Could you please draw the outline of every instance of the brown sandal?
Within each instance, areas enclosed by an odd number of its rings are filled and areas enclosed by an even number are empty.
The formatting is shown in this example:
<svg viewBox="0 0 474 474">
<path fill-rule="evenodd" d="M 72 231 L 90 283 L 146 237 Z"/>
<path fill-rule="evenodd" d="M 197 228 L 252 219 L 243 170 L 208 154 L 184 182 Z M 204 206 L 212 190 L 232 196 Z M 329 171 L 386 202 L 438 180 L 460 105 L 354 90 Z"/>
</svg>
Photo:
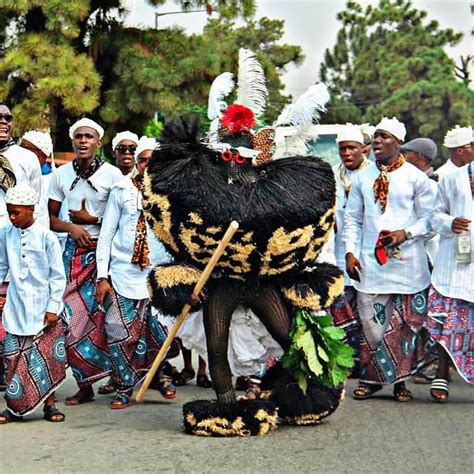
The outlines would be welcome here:
<svg viewBox="0 0 474 474">
<path fill-rule="evenodd" d="M 394 396 L 394 400 L 400 402 L 408 402 L 412 400 L 413 400 L 413 396 L 411 392 L 406 388 L 405 383 L 401 383 L 395 384 L 393 395 Z"/>
<path fill-rule="evenodd" d="M 382 385 L 376 385 L 360 384 L 354 389 L 353 394 L 353 398 L 357 400 L 361 400 L 369 398 L 374 394 L 382 389 Z"/>
<path fill-rule="evenodd" d="M 84 390 L 80 389 L 76 394 L 72 396 L 65 399 L 65 405 L 70 406 L 77 406 L 86 403 L 95 401 L 94 400 L 94 393 L 92 389 L 90 389 L 90 391 L 85 392 Z"/>
</svg>

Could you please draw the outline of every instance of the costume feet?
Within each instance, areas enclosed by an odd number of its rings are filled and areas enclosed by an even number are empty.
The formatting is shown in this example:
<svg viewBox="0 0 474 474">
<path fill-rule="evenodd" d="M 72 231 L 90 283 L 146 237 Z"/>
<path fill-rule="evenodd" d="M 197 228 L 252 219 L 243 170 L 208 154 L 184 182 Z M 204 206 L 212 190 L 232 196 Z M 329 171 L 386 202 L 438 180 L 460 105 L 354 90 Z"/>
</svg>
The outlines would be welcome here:
<svg viewBox="0 0 474 474">
<path fill-rule="evenodd" d="M 361 383 L 354 389 L 353 394 L 353 398 L 359 400 L 370 398 L 374 394 L 382 389 L 382 385 L 376 385 L 378 384 L 373 385 L 363 384 Z"/>
<path fill-rule="evenodd" d="M 65 421 L 65 415 L 58 409 L 56 405 L 52 404 L 54 405 L 45 406 L 43 409 L 44 414 L 43 417 L 46 420 L 52 422 L 61 422 Z"/>
<path fill-rule="evenodd" d="M 80 389 L 75 395 L 66 398 L 65 403 L 68 406 L 75 406 L 94 401 L 94 393 L 92 388 L 90 387 L 84 389 Z"/>
<path fill-rule="evenodd" d="M 449 383 L 447 379 L 435 378 L 431 384 L 430 393 L 433 401 L 439 403 L 445 403 L 448 401 L 449 393 Z"/>
</svg>

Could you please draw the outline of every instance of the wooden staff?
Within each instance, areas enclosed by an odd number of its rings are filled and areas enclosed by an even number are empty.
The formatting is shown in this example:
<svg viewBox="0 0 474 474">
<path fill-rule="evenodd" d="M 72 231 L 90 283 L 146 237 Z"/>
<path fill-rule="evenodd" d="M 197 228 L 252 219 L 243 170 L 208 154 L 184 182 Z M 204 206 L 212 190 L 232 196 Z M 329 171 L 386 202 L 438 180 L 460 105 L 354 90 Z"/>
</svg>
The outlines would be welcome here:
<svg viewBox="0 0 474 474">
<path fill-rule="evenodd" d="M 142 385 L 136 395 L 136 401 L 141 402 L 156 372 L 163 361 L 176 335 L 192 307 L 189 303 L 186 303 L 182 309 L 180 314 L 176 320 L 146 376 Z M 218 245 L 211 258 L 201 275 L 193 290 L 192 297 L 196 297 L 199 295 L 228 244 L 238 229 L 239 225 L 237 221 L 232 221 Z"/>
</svg>

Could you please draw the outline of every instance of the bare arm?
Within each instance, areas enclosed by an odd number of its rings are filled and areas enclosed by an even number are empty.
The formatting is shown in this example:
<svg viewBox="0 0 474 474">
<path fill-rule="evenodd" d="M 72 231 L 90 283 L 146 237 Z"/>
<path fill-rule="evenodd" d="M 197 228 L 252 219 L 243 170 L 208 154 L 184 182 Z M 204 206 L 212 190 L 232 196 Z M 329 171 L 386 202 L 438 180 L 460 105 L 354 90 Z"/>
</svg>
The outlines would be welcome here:
<svg viewBox="0 0 474 474">
<path fill-rule="evenodd" d="M 91 245 L 92 241 L 90 233 L 79 225 L 64 221 L 58 218 L 61 206 L 61 202 L 50 199 L 49 198 L 48 207 L 50 218 L 50 229 L 56 232 L 68 232 L 79 247 L 88 247 Z"/>
</svg>

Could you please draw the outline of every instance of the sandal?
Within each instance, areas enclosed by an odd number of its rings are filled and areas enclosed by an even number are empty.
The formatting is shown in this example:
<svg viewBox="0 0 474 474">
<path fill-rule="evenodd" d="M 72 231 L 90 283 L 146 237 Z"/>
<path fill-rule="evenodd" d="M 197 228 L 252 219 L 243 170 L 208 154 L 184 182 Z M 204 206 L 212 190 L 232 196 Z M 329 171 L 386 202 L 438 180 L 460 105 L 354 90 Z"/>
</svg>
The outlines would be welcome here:
<svg viewBox="0 0 474 474">
<path fill-rule="evenodd" d="M 127 408 L 132 405 L 131 398 L 131 392 L 123 392 L 121 393 L 116 393 L 109 406 L 112 409 L 123 409 Z"/>
<path fill-rule="evenodd" d="M 81 389 L 73 396 L 65 398 L 65 404 L 68 406 L 75 406 L 94 401 L 94 393 L 92 389 L 89 390 L 91 391 L 85 391 Z"/>
<path fill-rule="evenodd" d="M 24 417 L 15 415 L 7 409 L 4 410 L 4 411 L 0 413 L 0 424 L 7 424 L 13 422 L 22 421 Z"/>
<path fill-rule="evenodd" d="M 354 389 L 353 394 L 353 398 L 357 400 L 360 400 L 369 398 L 374 394 L 382 389 L 382 385 L 374 385 L 360 384 Z"/>
<path fill-rule="evenodd" d="M 430 389 L 430 394 L 434 402 L 441 403 L 447 403 L 449 395 L 449 382 L 445 379 L 437 378 L 433 380 Z"/>
<path fill-rule="evenodd" d="M 400 402 L 408 402 L 412 400 L 413 400 L 413 396 L 411 392 L 406 388 L 405 383 L 402 382 L 400 383 L 395 384 L 394 388 L 393 397 L 394 395 L 394 400 Z"/>
<path fill-rule="evenodd" d="M 174 385 L 177 386 L 182 386 L 186 385 L 189 381 L 195 378 L 195 371 L 191 369 L 187 369 L 185 368 L 180 372 L 176 371 L 171 374 L 172 380 Z"/>
<path fill-rule="evenodd" d="M 177 391 L 175 386 L 172 382 L 171 378 L 169 376 L 161 375 L 158 383 L 156 387 L 164 399 L 169 400 L 176 399 L 177 395 Z"/>
<path fill-rule="evenodd" d="M 46 420 L 52 422 L 61 422 L 65 421 L 65 415 L 60 411 L 59 410 L 56 405 L 52 404 L 54 405 L 45 406 L 43 409 L 44 414 L 43 417 Z"/>
<path fill-rule="evenodd" d="M 202 388 L 212 388 L 213 386 L 212 382 L 211 381 L 207 376 L 205 373 L 203 374 L 198 374 L 197 377 L 196 381 L 196 385 Z"/>
<path fill-rule="evenodd" d="M 115 386 L 113 381 L 112 378 L 108 378 L 110 379 L 106 382 L 106 384 L 99 386 L 98 390 L 98 394 L 107 395 L 107 394 L 111 394 L 115 392 Z"/>
</svg>

